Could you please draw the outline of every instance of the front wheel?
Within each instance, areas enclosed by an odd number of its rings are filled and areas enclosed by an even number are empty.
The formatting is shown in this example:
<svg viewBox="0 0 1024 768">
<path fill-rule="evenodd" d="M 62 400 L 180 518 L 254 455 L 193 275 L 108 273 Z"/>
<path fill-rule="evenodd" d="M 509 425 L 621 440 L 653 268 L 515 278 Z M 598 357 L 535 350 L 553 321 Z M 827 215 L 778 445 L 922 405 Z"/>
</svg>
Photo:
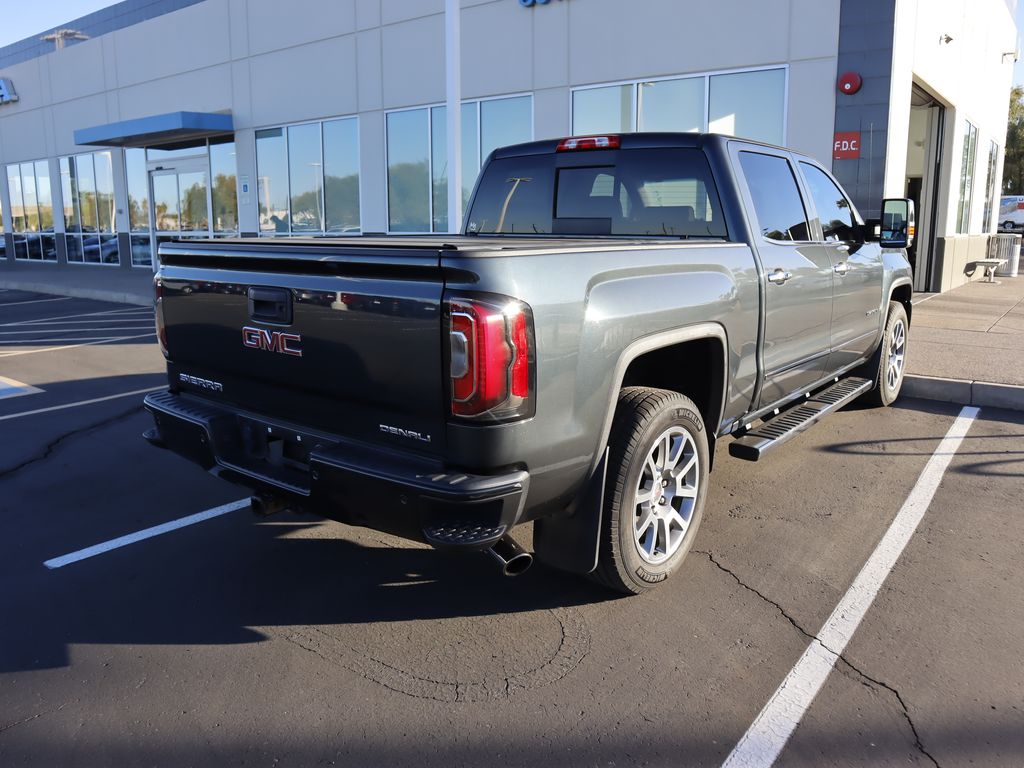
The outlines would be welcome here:
<svg viewBox="0 0 1024 768">
<path fill-rule="evenodd" d="M 882 341 L 868 365 L 867 374 L 874 377 L 874 388 L 864 396 L 870 404 L 886 407 L 896 400 L 902 387 L 905 370 L 908 335 L 908 321 L 906 311 L 901 303 L 892 300 L 889 304 L 888 314 Z"/>
<path fill-rule="evenodd" d="M 701 519 L 707 491 L 709 452 L 704 422 L 695 404 L 682 394 L 666 390 L 630 387 L 621 390 L 609 442 L 610 450 L 598 565 L 591 577 L 612 589 L 631 595 L 649 590 L 668 579 L 681 563 L 691 547 Z"/>
</svg>

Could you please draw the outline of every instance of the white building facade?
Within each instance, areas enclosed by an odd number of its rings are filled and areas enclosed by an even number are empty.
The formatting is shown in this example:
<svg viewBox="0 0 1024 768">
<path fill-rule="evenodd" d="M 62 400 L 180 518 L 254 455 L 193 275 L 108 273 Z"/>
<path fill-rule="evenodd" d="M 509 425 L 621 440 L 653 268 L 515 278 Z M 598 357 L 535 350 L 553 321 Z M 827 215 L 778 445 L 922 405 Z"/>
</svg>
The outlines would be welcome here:
<svg viewBox="0 0 1024 768">
<path fill-rule="evenodd" d="M 159 241 L 171 237 L 324 235 L 449 231 L 445 3 L 441 0 L 130 0 L 66 24 L 57 41 L 32 39 L 0 49 L 0 127 L 0 183 L 5 271 L 50 264 L 56 269 L 114 268 L 150 270 Z M 921 235 L 914 257 L 918 290 L 944 289 L 967 280 L 994 227 L 1016 37 L 1013 0 L 728 0 L 715 3 L 648 0 L 461 0 L 461 156 L 463 203 L 488 152 L 502 144 L 576 134 L 636 131 L 714 131 L 791 146 L 831 165 L 866 216 L 876 216 L 882 196 L 916 198 Z"/>
</svg>

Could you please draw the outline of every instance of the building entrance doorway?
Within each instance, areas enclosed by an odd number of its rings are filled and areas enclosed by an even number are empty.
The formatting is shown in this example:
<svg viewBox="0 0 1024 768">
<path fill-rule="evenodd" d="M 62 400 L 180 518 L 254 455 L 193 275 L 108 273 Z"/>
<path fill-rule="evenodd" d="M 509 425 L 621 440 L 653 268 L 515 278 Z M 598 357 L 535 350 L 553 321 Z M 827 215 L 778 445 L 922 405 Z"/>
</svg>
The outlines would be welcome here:
<svg viewBox="0 0 1024 768">
<path fill-rule="evenodd" d="M 905 196 L 914 200 L 917 217 L 917 235 L 908 255 L 913 268 L 914 291 L 932 290 L 935 254 L 938 187 L 942 172 L 943 160 L 942 150 L 945 109 L 936 99 L 915 83 L 912 88 L 910 121 L 906 161 Z"/>
<path fill-rule="evenodd" d="M 178 238 L 212 237 L 211 212 L 212 205 L 207 162 L 205 157 L 175 160 L 172 167 L 167 167 L 167 163 L 149 171 L 151 210 L 151 231 L 153 253 L 157 254 L 159 243 Z"/>
</svg>

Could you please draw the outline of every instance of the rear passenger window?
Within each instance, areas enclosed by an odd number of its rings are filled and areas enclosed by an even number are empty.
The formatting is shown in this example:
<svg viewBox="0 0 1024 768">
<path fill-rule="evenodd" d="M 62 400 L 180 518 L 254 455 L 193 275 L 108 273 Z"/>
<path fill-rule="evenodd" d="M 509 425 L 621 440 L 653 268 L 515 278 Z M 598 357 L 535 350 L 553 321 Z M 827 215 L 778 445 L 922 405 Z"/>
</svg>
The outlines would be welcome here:
<svg viewBox="0 0 1024 768">
<path fill-rule="evenodd" d="M 822 170 L 809 163 L 800 162 L 809 193 L 814 202 L 823 232 L 825 240 L 840 241 L 852 240 L 855 236 L 852 206 L 839 188 Z"/>
<path fill-rule="evenodd" d="M 807 217 L 796 181 L 789 163 L 786 158 L 744 151 L 739 154 L 741 164 L 751 196 L 760 232 L 766 238 L 779 241 L 806 241 L 810 238 Z"/>
</svg>

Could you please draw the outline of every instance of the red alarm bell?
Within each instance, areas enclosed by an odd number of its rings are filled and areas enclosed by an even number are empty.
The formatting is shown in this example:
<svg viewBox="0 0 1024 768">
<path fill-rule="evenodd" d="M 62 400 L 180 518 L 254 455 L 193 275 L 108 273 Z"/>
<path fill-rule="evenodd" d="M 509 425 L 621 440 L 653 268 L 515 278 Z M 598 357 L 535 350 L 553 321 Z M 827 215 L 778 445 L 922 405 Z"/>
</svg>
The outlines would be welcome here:
<svg viewBox="0 0 1024 768">
<path fill-rule="evenodd" d="M 863 81 L 860 75 L 854 72 L 846 72 L 841 75 L 838 81 L 838 90 L 842 93 L 849 95 L 857 93 L 861 88 Z"/>
</svg>

